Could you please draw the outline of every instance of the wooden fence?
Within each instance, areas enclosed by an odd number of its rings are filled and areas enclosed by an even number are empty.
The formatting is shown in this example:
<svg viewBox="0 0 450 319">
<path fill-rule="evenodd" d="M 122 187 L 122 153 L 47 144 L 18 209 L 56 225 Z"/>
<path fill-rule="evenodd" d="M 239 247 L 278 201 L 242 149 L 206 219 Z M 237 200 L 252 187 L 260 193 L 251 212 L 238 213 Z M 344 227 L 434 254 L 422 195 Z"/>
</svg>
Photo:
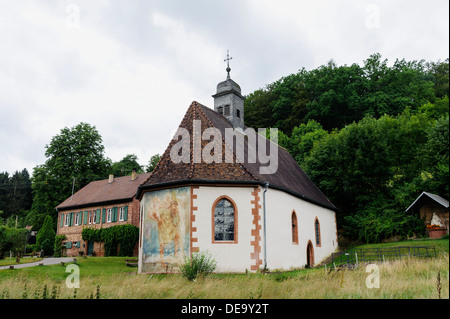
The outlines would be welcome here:
<svg viewBox="0 0 450 319">
<path fill-rule="evenodd" d="M 435 246 L 396 246 L 398 247 L 374 248 L 367 248 L 334 253 L 332 255 L 332 262 L 335 266 L 348 265 L 352 265 L 360 263 L 381 262 L 400 260 L 407 258 L 431 258 L 437 256 Z"/>
</svg>

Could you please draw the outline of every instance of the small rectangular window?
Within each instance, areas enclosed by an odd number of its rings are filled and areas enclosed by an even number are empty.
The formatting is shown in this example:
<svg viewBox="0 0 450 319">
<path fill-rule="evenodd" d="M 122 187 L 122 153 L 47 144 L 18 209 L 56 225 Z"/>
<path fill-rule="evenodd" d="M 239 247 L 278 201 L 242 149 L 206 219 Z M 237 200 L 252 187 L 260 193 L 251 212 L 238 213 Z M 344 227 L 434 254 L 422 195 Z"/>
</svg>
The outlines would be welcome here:
<svg viewBox="0 0 450 319">
<path fill-rule="evenodd" d="M 74 224 L 75 226 L 80 225 L 81 225 L 82 219 L 81 214 L 83 213 L 81 212 L 77 212 L 79 213 L 75 213 L 74 216 Z"/>
<path fill-rule="evenodd" d="M 240 111 L 238 108 L 237 113 L 237 117 L 240 118 Z"/>
<path fill-rule="evenodd" d="M 119 210 L 119 221 L 124 221 L 124 217 L 125 207 L 120 207 Z"/>
<path fill-rule="evenodd" d="M 226 105 L 224 108 L 224 114 L 225 116 L 229 116 L 230 114 L 230 105 Z"/>
<path fill-rule="evenodd" d="M 112 218 L 111 220 L 112 216 L 112 209 L 110 208 L 108 209 L 107 210 L 107 222 L 111 222 Z"/>
<path fill-rule="evenodd" d="M 66 214 L 65 215 L 65 221 L 64 225 L 67 226 L 69 226 L 70 222 L 70 214 L 68 213 Z"/>
</svg>

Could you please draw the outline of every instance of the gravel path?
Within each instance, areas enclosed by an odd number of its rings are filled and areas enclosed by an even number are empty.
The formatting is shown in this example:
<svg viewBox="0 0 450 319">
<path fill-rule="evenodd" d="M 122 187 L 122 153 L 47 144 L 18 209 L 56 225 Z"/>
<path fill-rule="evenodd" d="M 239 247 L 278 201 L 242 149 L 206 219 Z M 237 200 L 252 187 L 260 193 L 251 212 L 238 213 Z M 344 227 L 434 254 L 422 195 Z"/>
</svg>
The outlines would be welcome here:
<svg viewBox="0 0 450 319">
<path fill-rule="evenodd" d="M 75 258 L 71 257 L 60 257 L 62 258 L 49 257 L 39 261 L 31 263 L 19 264 L 14 264 L 14 269 L 21 268 L 37 266 L 41 263 L 43 263 L 43 265 L 48 265 L 59 264 L 62 262 L 68 263 L 69 262 L 73 262 Z M 9 269 L 10 265 L 6 266 L 0 266 L 0 270 L 5 269 Z"/>
</svg>

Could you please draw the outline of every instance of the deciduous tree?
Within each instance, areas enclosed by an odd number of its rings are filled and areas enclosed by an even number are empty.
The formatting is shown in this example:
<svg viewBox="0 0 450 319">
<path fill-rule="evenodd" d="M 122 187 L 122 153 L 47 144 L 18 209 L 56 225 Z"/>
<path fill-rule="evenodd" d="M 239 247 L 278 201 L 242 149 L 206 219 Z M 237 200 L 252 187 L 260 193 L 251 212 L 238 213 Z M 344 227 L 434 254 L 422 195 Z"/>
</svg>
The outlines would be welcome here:
<svg viewBox="0 0 450 319">
<path fill-rule="evenodd" d="M 107 178 L 109 169 L 109 162 L 104 155 L 104 149 L 101 136 L 94 126 L 86 123 L 81 123 L 71 128 L 63 128 L 58 135 L 54 136 L 46 147 L 45 154 L 47 158 L 45 164 L 36 166 L 33 173 L 32 183 L 33 193 L 33 204 L 32 208 L 33 214 L 42 214 L 52 216 L 55 224 L 57 219 L 55 209 L 57 205 L 69 197 L 72 193 L 77 191 L 92 181 Z"/>
</svg>

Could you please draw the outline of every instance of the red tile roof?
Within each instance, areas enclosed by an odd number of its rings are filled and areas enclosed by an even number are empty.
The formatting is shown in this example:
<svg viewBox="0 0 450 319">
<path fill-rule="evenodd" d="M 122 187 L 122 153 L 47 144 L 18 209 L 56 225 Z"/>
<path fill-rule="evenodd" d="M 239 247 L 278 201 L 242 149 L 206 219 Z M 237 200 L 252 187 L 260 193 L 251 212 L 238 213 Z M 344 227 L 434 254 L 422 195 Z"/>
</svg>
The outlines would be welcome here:
<svg viewBox="0 0 450 319">
<path fill-rule="evenodd" d="M 248 151 L 252 151 L 255 147 L 245 139 L 244 152 L 244 163 L 237 163 L 235 149 L 233 149 L 234 161 L 230 163 L 225 163 L 225 148 L 230 146 L 225 143 L 225 128 L 233 128 L 226 118 L 213 110 L 194 101 L 187 111 L 179 127 L 187 130 L 190 135 L 190 163 L 174 163 L 170 157 L 171 148 L 179 141 L 172 139 L 156 167 L 149 178 L 138 188 L 137 197 L 140 197 L 143 191 L 170 185 L 204 183 L 222 183 L 255 184 L 262 185 L 268 181 L 272 188 L 279 189 L 306 200 L 331 209 L 337 209 L 310 179 L 286 149 L 278 146 L 278 168 L 275 174 L 260 174 L 259 168 L 266 165 L 260 163 L 258 158 L 257 163 L 248 163 Z M 222 135 L 222 163 L 206 163 L 202 161 L 194 164 L 193 155 L 194 136 L 193 127 L 193 120 L 201 120 L 201 134 L 208 128 L 218 128 Z M 209 144 L 210 140 L 202 141 L 201 148 Z M 266 150 L 269 150 L 270 141 L 266 140 Z"/>
<path fill-rule="evenodd" d="M 135 180 L 131 180 L 131 176 L 127 176 L 114 178 L 113 182 L 110 184 L 108 179 L 104 180 L 94 181 L 90 183 L 68 198 L 55 208 L 59 210 L 64 210 L 85 207 L 94 206 L 109 203 L 131 201 L 135 195 L 139 185 L 148 179 L 151 173 L 145 173 L 143 174 L 138 174 Z"/>
</svg>

